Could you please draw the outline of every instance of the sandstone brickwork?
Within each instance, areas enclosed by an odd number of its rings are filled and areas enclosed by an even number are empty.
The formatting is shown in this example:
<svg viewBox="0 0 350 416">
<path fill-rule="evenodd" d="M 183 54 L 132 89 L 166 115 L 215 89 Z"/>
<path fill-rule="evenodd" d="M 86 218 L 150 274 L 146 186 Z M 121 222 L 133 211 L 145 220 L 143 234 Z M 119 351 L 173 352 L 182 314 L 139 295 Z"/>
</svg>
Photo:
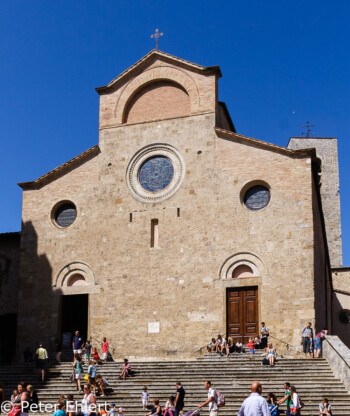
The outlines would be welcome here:
<svg viewBox="0 0 350 416">
<path fill-rule="evenodd" d="M 317 155 L 321 162 L 320 181 L 320 190 L 322 202 L 322 207 L 326 228 L 329 252 L 331 264 L 333 268 L 342 266 L 342 248 L 341 225 L 340 199 L 339 188 L 339 176 L 338 157 L 337 138 L 309 137 L 291 137 L 288 147 L 292 149 L 296 149 L 315 148 Z"/>
<path fill-rule="evenodd" d="M 100 95 L 100 118 L 99 151 L 77 165 L 68 164 L 58 174 L 23 185 L 23 220 L 20 280 L 20 296 L 31 300 L 19 304 L 19 327 L 18 348 L 30 339 L 33 345 L 41 339 L 50 340 L 60 335 L 61 296 L 89 293 L 88 334 L 99 341 L 105 335 L 114 349 L 115 358 L 145 359 L 167 357 L 177 358 L 194 357 L 213 335 L 227 331 L 226 289 L 234 287 L 258 287 L 258 321 L 265 320 L 272 335 L 284 342 L 271 339 L 282 350 L 287 342 L 297 349 L 300 339 L 300 331 L 308 320 L 318 329 L 327 324 L 328 296 L 324 293 L 329 285 L 327 263 L 328 255 L 314 180 L 313 164 L 316 156 L 313 150 L 291 150 L 236 134 L 231 121 L 217 102 L 217 81 L 221 71 L 216 67 L 204 68 L 158 52 L 153 52 L 105 87 L 97 89 Z M 174 148 L 181 154 L 182 183 L 175 193 L 154 202 L 135 198 L 127 185 L 128 166 L 139 151 L 157 143 Z M 164 105 L 157 120 L 140 120 L 149 93 L 156 98 L 150 85 L 160 80 L 181 85 L 181 94 L 173 97 L 189 97 L 190 105 L 183 114 L 173 114 L 171 105 Z M 249 210 L 243 203 L 244 191 L 254 184 L 263 184 L 270 189 L 271 199 L 266 207 L 258 211 Z M 61 201 L 70 201 L 77 207 L 77 219 L 67 228 L 56 227 L 52 212 Z M 254 276 L 233 279 L 233 268 L 241 264 L 250 266 Z M 151 247 L 152 220 L 158 223 L 158 246 Z M 160 97 L 172 97 L 172 87 L 162 85 Z M 84 284 L 70 286 L 69 281 L 80 273 Z M 132 110 L 140 97 L 147 97 L 136 110 Z M 155 118 L 153 109 L 146 117 Z M 137 115 L 128 121 L 131 114 Z"/>
</svg>

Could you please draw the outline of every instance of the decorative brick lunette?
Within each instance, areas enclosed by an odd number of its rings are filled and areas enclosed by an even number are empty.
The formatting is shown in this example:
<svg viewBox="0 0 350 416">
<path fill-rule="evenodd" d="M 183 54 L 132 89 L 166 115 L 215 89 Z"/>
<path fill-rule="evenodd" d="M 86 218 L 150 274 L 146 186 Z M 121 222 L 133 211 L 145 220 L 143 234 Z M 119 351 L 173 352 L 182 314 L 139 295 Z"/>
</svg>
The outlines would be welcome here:
<svg viewBox="0 0 350 416">
<path fill-rule="evenodd" d="M 185 89 L 190 98 L 191 106 L 191 113 L 195 113 L 200 111 L 200 101 L 198 89 L 196 84 L 192 77 L 189 74 L 182 70 L 167 66 L 163 66 L 161 67 L 151 68 L 130 81 L 123 89 L 116 104 L 115 113 L 116 120 L 118 124 L 122 124 L 124 121 L 124 114 L 128 102 L 134 95 L 137 92 L 148 84 L 155 81 L 164 80 L 172 81 L 181 86 Z"/>
</svg>

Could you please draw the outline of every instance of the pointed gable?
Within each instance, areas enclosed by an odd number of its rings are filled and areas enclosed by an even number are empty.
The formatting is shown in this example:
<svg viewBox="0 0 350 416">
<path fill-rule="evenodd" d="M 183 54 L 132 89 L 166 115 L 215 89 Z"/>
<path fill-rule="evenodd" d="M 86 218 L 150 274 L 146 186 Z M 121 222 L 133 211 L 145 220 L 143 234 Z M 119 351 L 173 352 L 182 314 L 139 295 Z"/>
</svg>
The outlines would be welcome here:
<svg viewBox="0 0 350 416">
<path fill-rule="evenodd" d="M 96 89 L 100 96 L 100 128 L 135 123 L 197 114 L 205 112 L 216 111 L 217 101 L 217 81 L 221 74 L 219 67 L 206 67 L 189 62 L 157 50 L 153 50 L 135 64 L 105 86 Z"/>
</svg>

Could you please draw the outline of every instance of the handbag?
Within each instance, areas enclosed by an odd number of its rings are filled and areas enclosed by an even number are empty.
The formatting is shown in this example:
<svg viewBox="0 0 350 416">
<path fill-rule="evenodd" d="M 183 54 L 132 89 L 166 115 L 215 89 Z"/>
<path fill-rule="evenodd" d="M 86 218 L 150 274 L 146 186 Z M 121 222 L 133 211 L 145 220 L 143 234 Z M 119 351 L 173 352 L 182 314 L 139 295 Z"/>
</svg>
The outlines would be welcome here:
<svg viewBox="0 0 350 416">
<path fill-rule="evenodd" d="M 72 382 L 76 381 L 75 380 L 75 372 L 74 372 L 69 376 L 69 380 Z"/>
<path fill-rule="evenodd" d="M 19 416 L 19 415 L 21 412 L 21 407 L 14 406 L 8 415 L 9 416 Z"/>
<path fill-rule="evenodd" d="M 84 380 L 88 380 L 89 378 L 89 374 L 87 374 L 84 376 Z"/>
</svg>

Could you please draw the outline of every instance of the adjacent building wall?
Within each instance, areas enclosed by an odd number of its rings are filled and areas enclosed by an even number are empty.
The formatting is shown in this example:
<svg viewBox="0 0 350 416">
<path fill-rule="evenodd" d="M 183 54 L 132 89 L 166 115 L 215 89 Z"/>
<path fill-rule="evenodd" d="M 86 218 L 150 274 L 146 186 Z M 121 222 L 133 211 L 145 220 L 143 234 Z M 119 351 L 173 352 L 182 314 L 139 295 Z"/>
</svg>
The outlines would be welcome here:
<svg viewBox="0 0 350 416">
<path fill-rule="evenodd" d="M 315 148 L 317 155 L 321 160 L 320 185 L 320 190 L 322 201 L 322 205 L 325 222 L 331 267 L 342 267 L 342 249 L 341 226 L 340 196 L 339 191 L 339 176 L 338 159 L 337 138 L 305 137 L 292 137 L 289 142 L 288 147 L 292 149 L 311 148 Z"/>
<path fill-rule="evenodd" d="M 341 322 L 340 315 L 343 311 L 347 311 L 350 319 L 350 268 L 337 268 L 332 270 L 333 290 L 333 307 L 332 311 L 333 329 L 333 334 L 338 336 L 349 348 L 350 346 L 350 322 Z"/>
</svg>

